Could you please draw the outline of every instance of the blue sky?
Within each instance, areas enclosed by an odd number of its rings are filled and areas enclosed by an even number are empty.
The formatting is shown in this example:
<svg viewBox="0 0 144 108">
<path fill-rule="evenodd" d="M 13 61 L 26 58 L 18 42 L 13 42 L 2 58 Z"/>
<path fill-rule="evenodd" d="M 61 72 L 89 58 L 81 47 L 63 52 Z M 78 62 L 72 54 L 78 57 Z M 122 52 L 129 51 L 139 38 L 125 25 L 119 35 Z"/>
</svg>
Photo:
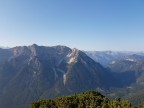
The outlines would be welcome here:
<svg viewBox="0 0 144 108">
<path fill-rule="evenodd" d="M 128 51 L 144 51 L 144 0 L 0 0 L 0 46 L 7 46 L 11 47 L 15 46 L 28 45 L 35 43 L 39 45 L 51 46 L 60 45 L 64 45 L 68 46 L 72 48 L 75 47 L 82 50 L 114 50 L 119 51 L 119 50 L 123 51 L 127 50 Z"/>
</svg>

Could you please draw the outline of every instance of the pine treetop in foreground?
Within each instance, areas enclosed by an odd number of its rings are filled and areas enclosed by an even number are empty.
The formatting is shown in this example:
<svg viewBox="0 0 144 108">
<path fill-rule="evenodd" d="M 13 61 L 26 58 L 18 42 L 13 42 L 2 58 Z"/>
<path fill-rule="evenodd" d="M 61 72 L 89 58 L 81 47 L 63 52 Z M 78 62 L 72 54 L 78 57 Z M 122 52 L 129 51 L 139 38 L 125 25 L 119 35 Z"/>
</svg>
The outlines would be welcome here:
<svg viewBox="0 0 144 108">
<path fill-rule="evenodd" d="M 114 99 L 116 100 L 111 100 L 104 96 L 98 92 L 94 91 L 87 91 L 89 92 L 85 92 L 78 94 L 71 95 L 67 96 L 59 97 L 53 100 L 47 99 L 49 100 L 40 100 L 31 104 L 30 107 L 31 108 L 135 108 L 137 107 L 133 107 L 127 100 L 123 101 L 122 101 L 118 98 Z"/>
</svg>

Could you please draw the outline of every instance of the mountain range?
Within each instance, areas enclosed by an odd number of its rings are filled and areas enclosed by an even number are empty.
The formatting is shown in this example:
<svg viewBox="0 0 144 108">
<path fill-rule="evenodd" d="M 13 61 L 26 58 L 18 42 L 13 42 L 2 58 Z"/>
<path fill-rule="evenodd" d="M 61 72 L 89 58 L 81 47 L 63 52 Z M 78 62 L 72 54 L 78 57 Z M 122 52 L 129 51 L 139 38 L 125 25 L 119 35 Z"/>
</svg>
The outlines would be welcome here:
<svg viewBox="0 0 144 108">
<path fill-rule="evenodd" d="M 51 47 L 39 46 L 35 44 L 29 46 L 20 46 L 8 49 L 0 49 L 0 90 L 1 88 L 0 95 L 1 97 L 0 102 L 0 106 L 3 106 L 3 108 L 7 108 L 11 106 L 11 108 L 19 107 L 23 106 L 24 107 L 28 107 L 29 103 L 35 100 L 43 98 L 53 98 L 57 96 L 75 93 L 78 92 L 87 91 L 85 90 L 100 88 L 105 90 L 112 86 L 118 86 L 118 81 L 112 75 L 108 70 L 98 63 L 93 60 L 89 57 L 83 52 L 75 48 L 71 49 L 65 46 L 57 46 Z"/>
<path fill-rule="evenodd" d="M 144 56 L 144 52 L 140 51 L 142 52 L 138 51 L 140 52 L 128 51 L 84 51 L 87 55 L 97 62 L 98 62 L 104 66 L 105 67 L 107 67 L 108 64 L 113 61 L 122 59 L 129 56 L 134 55 Z"/>
<path fill-rule="evenodd" d="M 4 49 L 0 48 L 0 106 L 4 108 L 27 108 L 30 103 L 39 99 L 52 98 L 59 96 L 87 91 L 88 90 L 98 90 L 104 93 L 109 92 L 109 96 L 114 92 L 115 92 L 115 96 L 120 94 L 116 93 L 123 88 L 123 92 L 129 88 L 130 93 L 136 93 L 139 89 L 134 89 L 137 87 L 141 88 L 139 90 L 143 90 L 144 72 L 143 73 L 144 67 L 144 57 L 143 53 L 125 52 L 114 52 L 110 51 L 102 52 L 93 52 L 81 51 L 75 48 L 71 49 L 65 46 L 55 46 L 51 47 L 43 46 L 39 46 L 34 44 L 30 46 L 19 46 L 12 48 Z M 125 91 L 122 96 L 125 95 Z"/>
</svg>

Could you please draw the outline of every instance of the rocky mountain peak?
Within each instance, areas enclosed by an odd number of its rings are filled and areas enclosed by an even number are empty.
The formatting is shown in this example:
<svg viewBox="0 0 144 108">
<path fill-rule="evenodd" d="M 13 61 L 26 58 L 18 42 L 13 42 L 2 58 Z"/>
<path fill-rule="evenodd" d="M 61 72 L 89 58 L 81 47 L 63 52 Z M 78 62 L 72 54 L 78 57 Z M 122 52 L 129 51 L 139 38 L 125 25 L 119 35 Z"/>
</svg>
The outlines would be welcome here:
<svg viewBox="0 0 144 108">
<path fill-rule="evenodd" d="M 38 47 L 38 45 L 36 44 L 32 44 L 31 47 Z"/>
<path fill-rule="evenodd" d="M 70 64 L 76 62 L 79 54 L 79 50 L 75 48 L 73 48 L 69 54 L 67 56 L 68 60 L 68 64 Z"/>
<path fill-rule="evenodd" d="M 31 53 L 31 56 L 37 56 L 37 50 L 39 46 L 35 44 L 32 45 L 28 47 Z"/>
</svg>

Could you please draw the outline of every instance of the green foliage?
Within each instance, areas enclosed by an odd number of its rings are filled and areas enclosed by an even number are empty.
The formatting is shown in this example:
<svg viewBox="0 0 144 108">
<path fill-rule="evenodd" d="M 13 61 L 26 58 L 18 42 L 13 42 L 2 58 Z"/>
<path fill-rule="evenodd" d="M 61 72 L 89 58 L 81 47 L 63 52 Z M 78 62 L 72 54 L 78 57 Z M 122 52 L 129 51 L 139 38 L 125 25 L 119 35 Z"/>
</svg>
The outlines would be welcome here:
<svg viewBox="0 0 144 108">
<path fill-rule="evenodd" d="M 50 100 L 41 100 L 31 104 L 30 107 L 31 108 L 58 108 L 55 102 L 55 101 L 48 99 Z"/>
<path fill-rule="evenodd" d="M 126 100 L 127 101 L 122 101 L 118 98 L 117 98 L 114 100 L 110 100 L 104 96 L 99 93 L 100 92 L 92 91 L 87 91 L 89 92 L 80 93 L 82 94 L 77 94 L 69 96 L 59 97 L 53 100 L 43 100 L 35 102 L 30 105 L 30 108 L 135 108 Z"/>
</svg>

